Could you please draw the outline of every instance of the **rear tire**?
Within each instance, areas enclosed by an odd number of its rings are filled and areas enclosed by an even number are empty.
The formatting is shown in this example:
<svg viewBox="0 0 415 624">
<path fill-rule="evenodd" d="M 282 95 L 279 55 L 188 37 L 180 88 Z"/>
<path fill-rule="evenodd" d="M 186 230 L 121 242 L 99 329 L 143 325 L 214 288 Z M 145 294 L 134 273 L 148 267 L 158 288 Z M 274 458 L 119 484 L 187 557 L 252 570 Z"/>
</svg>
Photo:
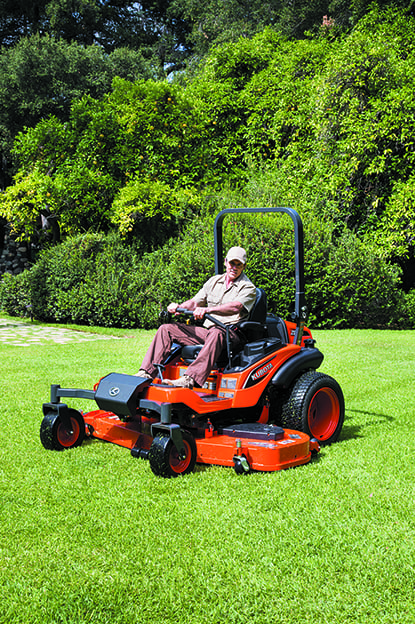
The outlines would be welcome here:
<svg viewBox="0 0 415 624">
<path fill-rule="evenodd" d="M 186 456 L 184 459 L 180 459 L 178 452 L 175 445 L 170 437 L 163 434 L 157 434 L 152 443 L 149 454 L 150 467 L 155 475 L 167 478 L 175 477 L 192 472 L 195 466 L 197 454 L 196 444 L 192 435 L 186 431 L 182 431 L 183 440 Z"/>
<path fill-rule="evenodd" d="M 40 439 L 43 446 L 49 450 L 62 450 L 76 447 L 81 445 L 85 436 L 85 423 L 82 415 L 76 409 L 68 409 L 66 417 L 69 418 L 70 427 L 67 426 L 67 422 L 58 412 L 52 411 L 46 414 L 41 424 L 40 431 Z"/>
<path fill-rule="evenodd" d="M 337 440 L 340 434 L 344 420 L 345 409 L 343 393 L 337 381 L 325 374 L 315 371 L 309 371 L 300 376 L 295 383 L 288 398 L 282 405 L 281 416 L 281 427 L 305 432 L 312 438 L 316 438 L 321 446 L 329 445 Z"/>
</svg>

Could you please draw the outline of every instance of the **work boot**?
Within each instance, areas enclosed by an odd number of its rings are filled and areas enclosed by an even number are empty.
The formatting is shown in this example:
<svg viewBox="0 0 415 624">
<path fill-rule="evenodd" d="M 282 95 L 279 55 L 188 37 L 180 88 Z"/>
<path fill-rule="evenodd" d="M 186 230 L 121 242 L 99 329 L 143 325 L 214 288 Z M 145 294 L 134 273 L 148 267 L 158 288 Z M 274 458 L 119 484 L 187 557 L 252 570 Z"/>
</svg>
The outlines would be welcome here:
<svg viewBox="0 0 415 624">
<path fill-rule="evenodd" d="M 136 376 L 143 378 L 152 380 L 153 379 L 151 375 L 146 371 L 144 369 L 140 369 L 135 375 Z"/>
<path fill-rule="evenodd" d="M 164 384 L 171 385 L 176 387 L 193 389 L 194 385 L 194 380 L 190 377 L 187 375 L 183 375 L 185 376 L 180 377 L 177 379 L 172 380 L 164 379 L 163 382 Z"/>
</svg>

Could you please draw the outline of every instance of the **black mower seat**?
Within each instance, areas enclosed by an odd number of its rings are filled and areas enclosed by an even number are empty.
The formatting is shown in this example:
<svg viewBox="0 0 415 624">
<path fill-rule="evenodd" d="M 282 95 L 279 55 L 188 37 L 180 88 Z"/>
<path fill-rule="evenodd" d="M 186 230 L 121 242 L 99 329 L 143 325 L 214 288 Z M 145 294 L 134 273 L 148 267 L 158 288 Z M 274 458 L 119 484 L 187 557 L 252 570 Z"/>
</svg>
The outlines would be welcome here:
<svg viewBox="0 0 415 624">
<path fill-rule="evenodd" d="M 238 323 L 238 329 L 245 337 L 247 342 L 251 342 L 263 338 L 265 330 L 265 326 L 267 315 L 267 299 L 265 291 L 261 288 L 256 288 L 256 299 L 253 307 L 249 315 L 248 319 L 242 321 Z"/>
<path fill-rule="evenodd" d="M 278 317 L 274 314 L 271 313 L 267 315 L 266 321 L 267 331 L 267 336 L 271 338 L 278 338 L 285 344 L 289 344 L 289 339 L 287 327 L 284 321 L 281 317 Z"/>
</svg>

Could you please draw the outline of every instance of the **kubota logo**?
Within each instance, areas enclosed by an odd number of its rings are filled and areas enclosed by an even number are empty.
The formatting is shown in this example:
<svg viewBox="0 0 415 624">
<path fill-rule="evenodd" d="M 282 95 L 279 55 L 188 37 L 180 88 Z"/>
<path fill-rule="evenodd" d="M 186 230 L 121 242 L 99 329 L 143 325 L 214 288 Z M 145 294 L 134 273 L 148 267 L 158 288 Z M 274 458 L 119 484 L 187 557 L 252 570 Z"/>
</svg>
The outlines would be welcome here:
<svg viewBox="0 0 415 624">
<path fill-rule="evenodd" d="M 270 361 L 269 363 L 261 368 L 252 375 L 252 380 L 256 381 L 257 380 L 266 374 L 268 371 L 272 369 L 272 364 Z"/>
</svg>

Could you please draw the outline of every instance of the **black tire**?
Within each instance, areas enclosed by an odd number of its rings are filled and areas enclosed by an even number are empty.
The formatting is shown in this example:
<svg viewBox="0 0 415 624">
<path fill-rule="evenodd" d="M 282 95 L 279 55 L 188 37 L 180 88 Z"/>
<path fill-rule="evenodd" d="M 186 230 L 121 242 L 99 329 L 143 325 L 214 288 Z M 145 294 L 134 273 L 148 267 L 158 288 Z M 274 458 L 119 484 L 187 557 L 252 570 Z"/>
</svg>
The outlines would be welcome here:
<svg viewBox="0 0 415 624">
<path fill-rule="evenodd" d="M 338 440 L 344 421 L 345 409 L 343 393 L 337 381 L 325 374 L 315 371 L 310 371 L 301 375 L 294 384 L 289 396 L 282 405 L 281 414 L 281 426 L 284 428 L 297 430 L 308 434 L 311 438 L 315 438 L 321 446 L 326 446 Z"/>
<path fill-rule="evenodd" d="M 58 412 L 52 411 L 46 414 L 41 424 L 40 431 L 40 440 L 45 449 L 52 450 L 62 450 L 76 447 L 81 445 L 85 436 L 85 423 L 82 415 L 76 409 L 68 409 L 65 416 L 70 419 L 71 426 L 69 429 L 65 420 L 62 419 Z"/>
<path fill-rule="evenodd" d="M 186 453 L 186 457 L 182 461 L 179 457 L 178 452 L 170 436 L 159 433 L 153 440 L 149 453 L 149 460 L 151 469 L 155 475 L 167 478 L 175 477 L 192 472 L 195 466 L 197 454 L 196 444 L 192 435 L 186 431 L 182 431 L 183 440 Z"/>
</svg>

